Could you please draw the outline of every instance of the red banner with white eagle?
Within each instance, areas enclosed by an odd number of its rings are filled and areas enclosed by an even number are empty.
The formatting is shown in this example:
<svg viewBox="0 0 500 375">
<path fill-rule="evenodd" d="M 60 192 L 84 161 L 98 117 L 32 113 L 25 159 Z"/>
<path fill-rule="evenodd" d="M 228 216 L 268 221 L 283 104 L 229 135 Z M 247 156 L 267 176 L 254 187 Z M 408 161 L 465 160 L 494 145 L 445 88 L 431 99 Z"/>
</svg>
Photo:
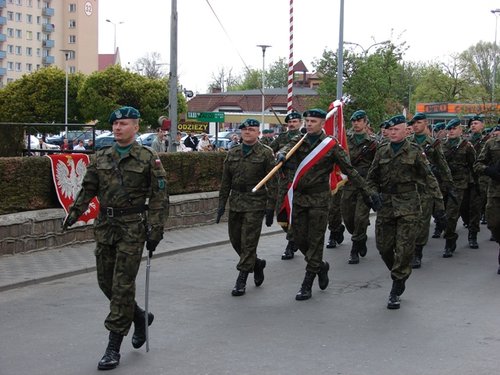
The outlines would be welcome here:
<svg viewBox="0 0 500 375">
<path fill-rule="evenodd" d="M 72 153 L 74 154 L 56 154 L 46 155 L 51 161 L 52 174 L 55 187 L 56 187 L 57 196 L 67 215 L 69 211 L 69 207 L 74 201 L 80 189 L 90 160 L 87 154 Z M 96 196 L 91 201 L 86 211 L 79 217 L 77 222 L 90 223 L 96 218 L 99 212 L 99 203 Z"/>
<path fill-rule="evenodd" d="M 325 133 L 330 136 L 334 136 L 346 153 L 349 153 L 347 142 L 347 138 L 344 124 L 343 113 L 343 107 L 344 103 L 340 100 L 336 100 L 330 104 L 324 127 Z M 336 163 L 330 176 L 330 184 L 333 195 L 335 194 L 340 187 L 347 182 L 347 177 L 341 173 L 340 167 Z"/>
</svg>

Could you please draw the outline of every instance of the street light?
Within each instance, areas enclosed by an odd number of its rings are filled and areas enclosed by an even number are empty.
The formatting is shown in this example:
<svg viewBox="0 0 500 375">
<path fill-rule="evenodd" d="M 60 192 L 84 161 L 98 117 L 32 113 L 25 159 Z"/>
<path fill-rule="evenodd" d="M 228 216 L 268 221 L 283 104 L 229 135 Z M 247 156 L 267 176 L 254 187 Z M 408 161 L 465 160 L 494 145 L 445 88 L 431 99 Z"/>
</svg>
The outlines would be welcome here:
<svg viewBox="0 0 500 375">
<path fill-rule="evenodd" d="M 387 44 L 390 43 L 390 40 L 386 40 L 386 41 L 375 43 L 371 45 L 367 48 L 365 49 L 362 45 L 358 44 L 359 43 L 345 41 L 344 44 L 348 44 L 357 46 L 362 49 L 365 57 L 368 55 L 368 51 L 373 47 L 379 45 Z"/>
<path fill-rule="evenodd" d="M 500 9 L 495 9 L 490 11 L 495 15 L 495 37 L 494 50 L 494 55 L 492 81 L 492 86 L 491 101 L 493 104 L 494 100 L 495 86 L 496 80 L 496 76 L 497 56 L 497 28 L 498 14 L 500 13 Z"/>
<path fill-rule="evenodd" d="M 64 122 L 65 126 L 65 133 L 66 139 L 68 136 L 68 84 L 68 61 L 71 53 L 74 53 L 74 50 L 65 49 L 59 50 L 65 54 L 65 118 Z"/>
<path fill-rule="evenodd" d="M 262 96 L 262 105 L 261 124 L 261 131 L 264 127 L 264 120 L 265 100 L 264 88 L 265 86 L 265 55 L 266 49 L 272 47 L 271 45 L 257 45 L 258 48 L 259 46 L 262 50 L 262 58 L 263 62 L 262 71 L 262 88 L 261 92 Z"/>
<path fill-rule="evenodd" d="M 116 29 L 117 25 L 119 25 L 125 23 L 121 21 L 117 23 L 114 22 L 109 19 L 107 19 L 104 21 L 111 23 L 114 27 L 114 53 L 116 53 L 117 44 L 116 43 Z"/>
</svg>

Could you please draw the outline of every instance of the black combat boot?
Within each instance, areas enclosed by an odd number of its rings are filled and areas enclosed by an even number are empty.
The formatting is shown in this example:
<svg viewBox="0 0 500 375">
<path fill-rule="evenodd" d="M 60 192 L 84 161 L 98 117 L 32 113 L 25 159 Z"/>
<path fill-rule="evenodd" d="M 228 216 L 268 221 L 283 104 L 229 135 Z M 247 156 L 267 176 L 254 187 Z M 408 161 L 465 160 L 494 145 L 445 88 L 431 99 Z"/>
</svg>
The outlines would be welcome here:
<svg viewBox="0 0 500 375">
<path fill-rule="evenodd" d="M 328 262 L 324 261 L 322 261 L 318 275 L 318 281 L 319 287 L 321 290 L 325 290 L 328 286 L 329 282 L 328 272 L 330 267 Z"/>
<path fill-rule="evenodd" d="M 306 300 L 311 298 L 312 296 L 312 292 L 311 290 L 316 274 L 312 272 L 308 271 L 306 271 L 305 277 L 299 291 L 296 295 L 295 299 L 299 301 L 302 300 Z"/>
<path fill-rule="evenodd" d="M 421 267 L 421 262 L 423 254 L 423 246 L 421 245 L 415 245 L 415 249 L 413 258 L 411 262 L 411 265 L 412 269 L 417 269 Z"/>
<path fill-rule="evenodd" d="M 146 339 L 145 313 L 146 312 L 136 305 L 135 307 L 133 320 L 134 326 L 134 332 L 132 338 L 132 343 L 133 347 L 137 349 L 141 347 L 145 343 Z M 154 315 L 150 312 L 148 312 L 148 326 L 150 326 L 154 319 Z"/>
<path fill-rule="evenodd" d="M 473 232 L 469 231 L 468 235 L 468 239 L 469 247 L 472 249 L 478 249 L 479 247 L 477 241 L 477 232 Z"/>
<path fill-rule="evenodd" d="M 349 259 L 348 260 L 348 264 L 358 264 L 359 262 L 359 253 L 358 255 L 359 249 L 359 241 L 353 241 L 352 243 L 352 247 L 350 253 Z"/>
<path fill-rule="evenodd" d="M 257 258 L 254 267 L 254 280 L 255 286 L 259 287 L 263 283 L 264 279 L 264 273 L 263 271 L 266 266 L 266 260 Z"/>
<path fill-rule="evenodd" d="M 245 294 L 246 283 L 248 276 L 248 272 L 242 271 L 240 271 L 234 287 L 231 293 L 234 296 L 241 296 Z"/>
<path fill-rule="evenodd" d="M 400 297 L 403 293 L 405 289 L 405 280 L 394 280 L 392 286 L 387 305 L 388 310 L 389 309 L 399 309 L 400 307 Z"/>
<path fill-rule="evenodd" d="M 484 213 L 482 213 L 481 216 L 480 220 L 480 224 L 485 225 L 487 224 L 486 217 Z"/>
<path fill-rule="evenodd" d="M 334 238 L 334 233 L 332 232 L 330 232 L 330 234 L 328 242 L 326 246 L 326 248 L 336 248 L 337 243 L 336 242 Z"/>
<path fill-rule="evenodd" d="M 339 228 L 339 230 L 333 232 L 333 237 L 337 244 L 341 244 L 344 240 L 344 236 L 345 226 L 343 225 L 342 224 Z"/>
<path fill-rule="evenodd" d="M 366 243 L 367 239 L 365 237 L 365 239 L 360 241 L 356 241 L 357 243 L 358 254 L 362 257 L 365 257 L 367 253 L 367 248 Z"/>
<path fill-rule="evenodd" d="M 436 226 L 434 230 L 434 232 L 432 236 L 432 238 L 440 238 L 442 233 L 442 230 L 440 229 Z"/>
<path fill-rule="evenodd" d="M 284 252 L 281 257 L 282 260 L 287 260 L 292 259 L 294 258 L 293 245 L 293 241 L 288 241 L 288 243 L 286 247 Z"/>
<path fill-rule="evenodd" d="M 109 335 L 109 341 L 104 355 L 98 364 L 98 370 L 110 370 L 115 368 L 119 365 L 120 357 L 120 348 L 123 338 L 122 334 L 116 333 L 111 331 Z"/>
<path fill-rule="evenodd" d="M 446 239 L 445 248 L 443 255 L 443 258 L 449 258 L 453 256 L 453 252 L 455 251 L 456 247 L 456 239 Z"/>
</svg>

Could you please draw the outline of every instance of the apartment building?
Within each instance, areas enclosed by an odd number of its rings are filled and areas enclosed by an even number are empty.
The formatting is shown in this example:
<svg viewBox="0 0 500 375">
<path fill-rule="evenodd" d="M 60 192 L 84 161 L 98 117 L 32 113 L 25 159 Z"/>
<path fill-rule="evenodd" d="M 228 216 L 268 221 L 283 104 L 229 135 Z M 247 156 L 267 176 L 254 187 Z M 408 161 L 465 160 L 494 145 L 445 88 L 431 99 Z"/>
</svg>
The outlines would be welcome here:
<svg viewBox="0 0 500 375">
<path fill-rule="evenodd" d="M 70 73 L 77 72 L 88 74 L 98 69 L 98 0 L 0 0 L 0 87 L 21 77 L 45 66 L 54 65 Z"/>
</svg>

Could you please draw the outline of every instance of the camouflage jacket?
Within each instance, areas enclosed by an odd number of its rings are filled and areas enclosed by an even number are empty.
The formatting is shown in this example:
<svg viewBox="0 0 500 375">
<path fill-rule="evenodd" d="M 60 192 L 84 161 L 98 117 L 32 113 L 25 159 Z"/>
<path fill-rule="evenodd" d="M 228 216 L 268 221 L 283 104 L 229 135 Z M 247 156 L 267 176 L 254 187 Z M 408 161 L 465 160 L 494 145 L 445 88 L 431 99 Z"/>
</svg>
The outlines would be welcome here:
<svg viewBox="0 0 500 375">
<path fill-rule="evenodd" d="M 276 200 L 276 181 L 274 177 L 269 180 L 266 186 L 252 194 L 252 189 L 268 174 L 275 165 L 274 155 L 272 151 L 269 147 L 257 142 L 251 149 L 247 155 L 243 155 L 242 148 L 242 144 L 233 147 L 229 151 L 224 162 L 222 180 L 219 195 L 219 208 L 225 208 L 228 198 L 230 210 L 238 212 L 245 212 L 262 210 L 275 208 Z"/>
<path fill-rule="evenodd" d="M 259 143 L 260 142 L 265 145 L 267 146 L 271 146 L 270 145 L 274 140 L 274 138 L 272 137 L 262 137 L 259 139 Z"/>
<path fill-rule="evenodd" d="M 150 238 L 159 241 L 163 235 L 164 224 L 168 216 L 169 202 L 166 179 L 166 173 L 156 153 L 151 149 L 134 142 L 127 155 L 121 158 L 114 147 L 108 147 L 100 150 L 93 155 L 82 183 L 82 187 L 70 209 L 70 215 L 77 218 L 86 210 L 91 199 L 96 195 L 99 200 L 101 208 L 111 207 L 115 209 L 137 207 L 148 204 L 147 223 L 151 228 Z M 138 213 L 109 217 L 101 211 L 95 223 L 96 242 L 111 243 L 123 236 L 126 241 L 137 242 L 145 241 L 146 230 L 144 230 L 145 214 Z"/>
<path fill-rule="evenodd" d="M 349 151 L 349 155 L 352 166 L 355 168 L 362 177 L 366 177 L 370 166 L 375 155 L 377 144 L 375 138 L 365 133 L 363 139 L 360 143 L 358 143 L 353 132 L 347 136 L 347 143 Z M 343 189 L 348 190 L 357 190 L 349 180 L 344 186 Z"/>
<path fill-rule="evenodd" d="M 474 165 L 474 169 L 476 173 L 480 175 L 484 175 L 484 170 L 489 166 L 493 166 L 500 170 L 500 136 L 496 136 L 489 139 L 485 144 Z M 500 197 L 500 182 L 494 180 L 487 176 L 489 181 L 488 188 L 488 197 Z"/>
<path fill-rule="evenodd" d="M 380 145 L 377 151 L 367 176 L 367 182 L 370 187 L 382 193 L 382 200 L 383 204 L 382 209 L 377 212 L 377 216 L 386 217 L 394 217 L 410 215 L 417 215 L 421 213 L 420 199 L 417 189 L 417 184 L 427 184 L 435 199 L 443 199 L 435 176 L 432 174 L 429 163 L 418 145 L 405 140 L 404 143 L 398 151 L 394 153 L 390 142 Z"/>
<path fill-rule="evenodd" d="M 441 147 L 440 141 L 428 135 L 427 134 L 425 138 L 420 144 L 414 134 L 408 138 L 409 141 L 418 144 L 422 148 L 429 162 L 432 171 L 439 183 L 449 186 L 453 184 L 452 176 Z M 426 185 L 420 185 L 423 186 L 428 186 Z"/>
<path fill-rule="evenodd" d="M 300 179 L 294 192 L 294 204 L 305 207 L 327 207 L 331 196 L 330 189 L 329 178 L 335 163 L 339 166 L 343 173 L 347 175 L 356 188 L 362 189 L 365 195 L 369 196 L 370 192 L 367 188 L 365 181 L 351 164 L 348 156 L 338 143 L 331 149 L 308 170 Z M 297 166 L 327 137 L 323 131 L 317 140 L 312 145 L 307 134 L 304 141 L 296 151 L 285 164 L 292 163 Z M 292 141 L 279 150 L 280 153 L 287 153 L 303 136 L 295 136 Z"/>
<path fill-rule="evenodd" d="M 288 161 L 280 170 L 278 174 L 280 186 L 285 187 L 292 182 L 297 165 Z M 275 153 L 287 144 L 296 136 L 301 134 L 299 129 L 295 131 L 289 131 L 279 134 L 269 146 L 272 148 Z"/>
<path fill-rule="evenodd" d="M 455 187 L 459 189 L 466 189 L 469 183 L 474 182 L 473 171 L 473 167 L 476 156 L 475 151 L 471 143 L 461 138 L 460 137 L 458 144 L 453 146 L 448 139 L 443 145 L 443 152 L 446 160 L 451 172 Z"/>
</svg>

